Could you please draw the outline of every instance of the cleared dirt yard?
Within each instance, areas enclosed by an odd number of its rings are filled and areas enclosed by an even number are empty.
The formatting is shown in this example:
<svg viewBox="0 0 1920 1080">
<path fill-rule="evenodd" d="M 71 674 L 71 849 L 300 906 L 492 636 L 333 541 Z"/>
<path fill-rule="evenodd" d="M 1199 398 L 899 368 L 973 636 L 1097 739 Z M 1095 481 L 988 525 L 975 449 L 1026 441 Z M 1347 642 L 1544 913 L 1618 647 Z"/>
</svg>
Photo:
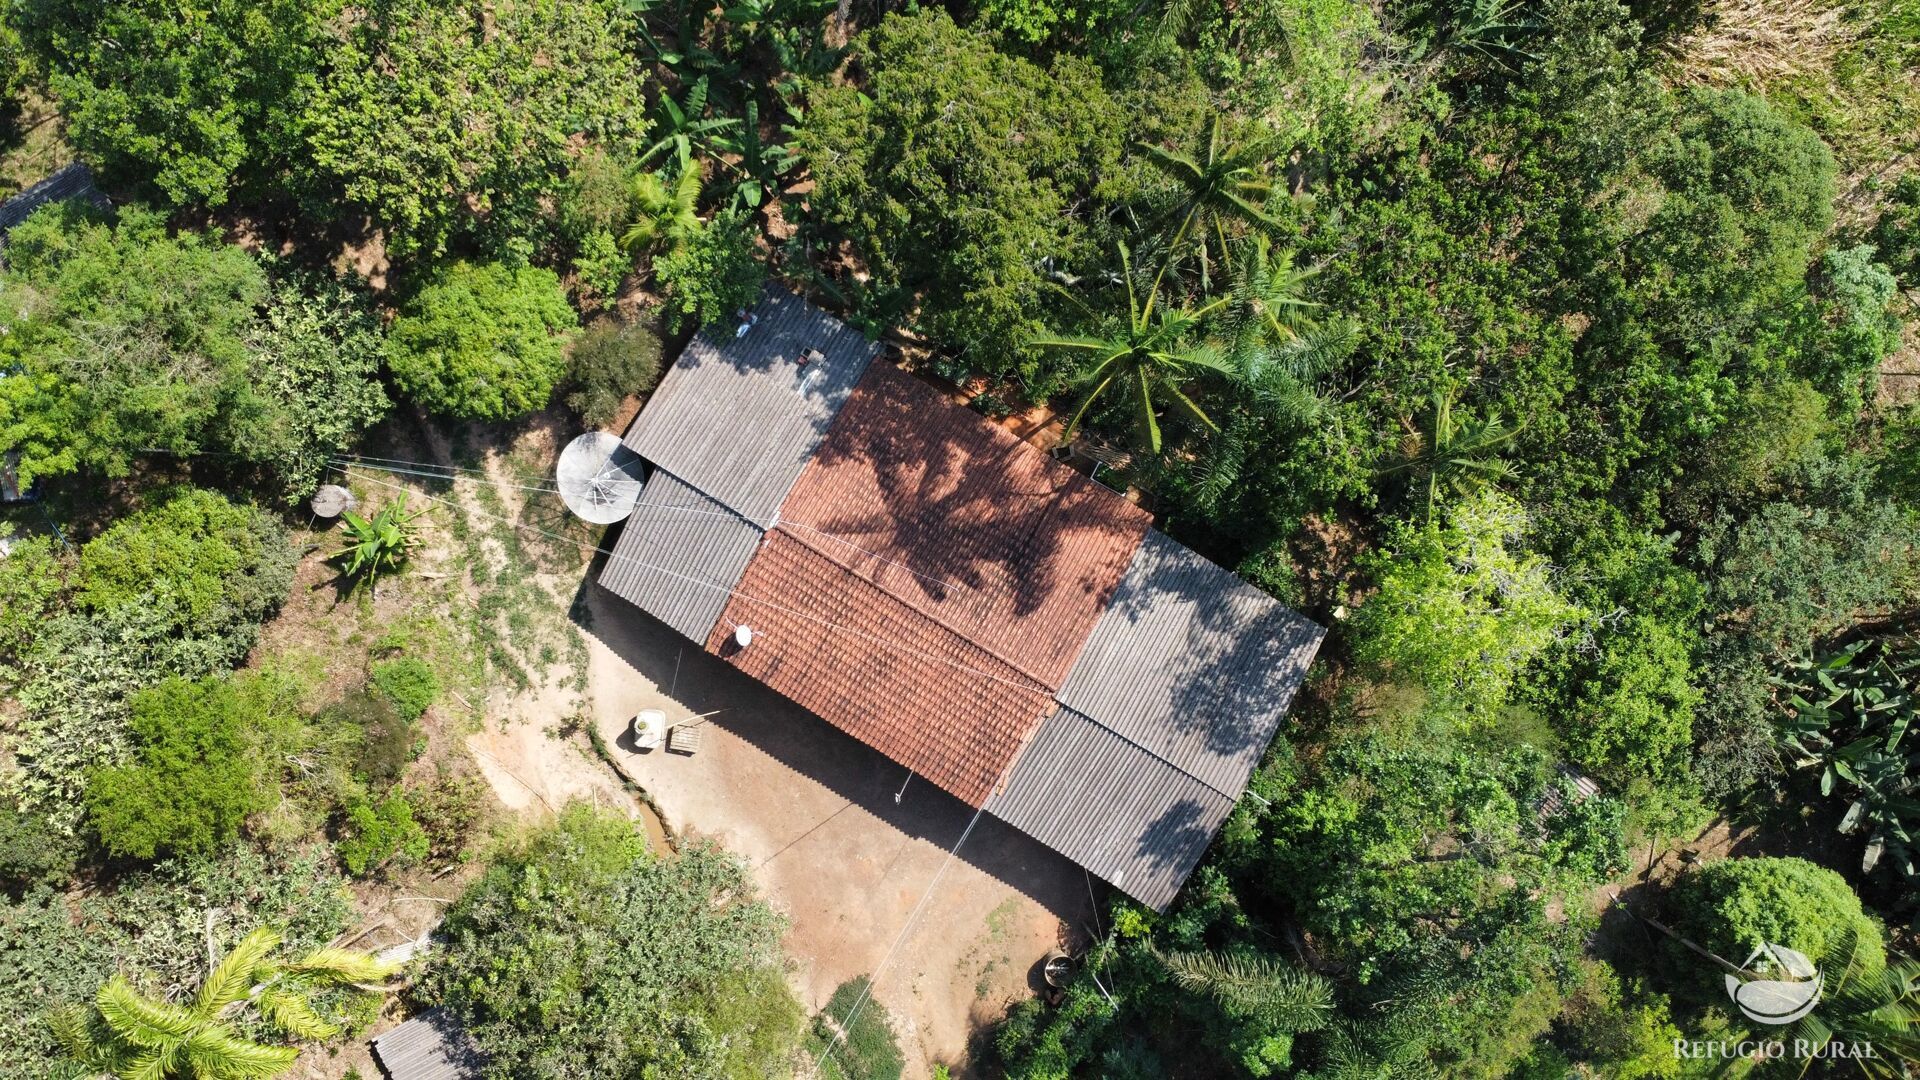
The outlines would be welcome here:
<svg viewBox="0 0 1920 1080">
<path fill-rule="evenodd" d="M 966 1047 L 976 1028 L 1034 989 L 1038 962 L 1056 942 L 1084 937 L 1093 917 L 1088 881 L 1081 869 L 1013 829 L 983 815 L 955 859 L 946 856 L 973 816 L 971 809 L 924 781 L 910 781 L 898 806 L 893 799 L 908 775 L 902 767 L 735 671 L 617 598 L 591 585 L 584 587 L 589 639 L 589 712 L 623 767 L 653 795 L 670 827 L 682 836 L 714 838 L 752 863 L 765 894 L 792 921 L 787 946 L 797 965 L 791 980 L 809 1010 L 819 1010 L 842 981 L 874 972 L 931 885 L 934 892 L 875 985 L 874 996 L 892 1012 L 911 1076 L 927 1076 L 938 1062 L 965 1076 Z M 696 755 L 636 750 L 625 724 L 641 708 L 660 708 L 672 720 L 716 710 Z"/>
</svg>

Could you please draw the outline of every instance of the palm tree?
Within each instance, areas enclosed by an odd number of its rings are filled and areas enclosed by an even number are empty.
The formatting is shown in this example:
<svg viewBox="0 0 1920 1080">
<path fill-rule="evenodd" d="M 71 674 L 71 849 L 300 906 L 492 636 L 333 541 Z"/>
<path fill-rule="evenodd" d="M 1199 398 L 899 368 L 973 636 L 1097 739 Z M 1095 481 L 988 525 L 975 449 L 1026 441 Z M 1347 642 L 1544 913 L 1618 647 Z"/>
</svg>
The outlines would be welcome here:
<svg viewBox="0 0 1920 1080">
<path fill-rule="evenodd" d="M 1521 428 L 1497 419 L 1457 421 L 1452 412 L 1454 401 L 1450 394 L 1437 393 L 1432 397 L 1433 412 L 1427 432 L 1410 432 L 1409 444 L 1396 462 L 1377 471 L 1382 476 L 1408 473 L 1426 485 L 1426 513 L 1430 519 L 1442 487 L 1464 496 L 1492 482 L 1511 479 L 1516 475 L 1511 465 L 1497 456 L 1499 450 L 1518 435 Z"/>
<path fill-rule="evenodd" d="M 1143 304 L 1136 292 L 1129 251 L 1123 243 L 1118 248 L 1128 301 L 1127 323 L 1121 333 L 1106 337 L 1076 336 L 1041 336 L 1030 340 L 1030 346 L 1090 353 L 1098 359 L 1080 380 L 1087 387 L 1062 436 L 1070 440 L 1095 401 L 1116 384 L 1130 391 L 1136 408 L 1136 423 L 1154 454 L 1162 450 L 1162 435 L 1155 404 L 1165 401 L 1211 432 L 1219 427 L 1179 386 L 1204 370 L 1232 378 L 1239 372 L 1221 351 L 1209 345 L 1188 342 L 1201 320 L 1227 303 L 1223 297 L 1192 311 L 1157 304 L 1160 278 L 1153 280 Z"/>
<path fill-rule="evenodd" d="M 677 167 L 670 177 L 660 172 L 642 173 L 635 178 L 633 189 L 636 216 L 619 240 L 623 247 L 644 249 L 662 246 L 669 251 L 677 251 L 698 233 L 704 224 L 696 212 L 703 186 L 699 169 L 694 166 L 689 155 L 684 151 L 677 157 Z"/>
<path fill-rule="evenodd" d="M 92 1011 L 75 1009 L 53 1017 L 55 1032 L 74 1060 L 92 1074 L 139 1080 L 227 1080 L 276 1076 L 291 1067 L 300 1053 L 296 1047 L 263 1044 L 244 1037 L 229 1018 L 246 1006 L 255 1007 L 267 1027 L 295 1039 L 325 1039 L 340 1033 L 340 1026 L 321 1017 L 312 1006 L 313 994 L 330 986 L 375 991 L 395 970 L 367 954 L 332 948 L 318 949 L 291 963 L 277 963 L 271 956 L 283 941 L 278 933 L 264 926 L 248 934 L 210 973 L 190 1003 L 184 1005 L 142 995 L 117 974 L 98 990 Z"/>
<path fill-rule="evenodd" d="M 1265 955 L 1247 952 L 1178 952 L 1157 954 L 1177 985 L 1190 992 L 1206 994 L 1233 1015 L 1251 1017 L 1291 1035 L 1325 1028 L 1334 1007 L 1333 985 L 1324 977 Z"/>
<path fill-rule="evenodd" d="M 1906 1078 L 1906 1064 L 1920 1059 L 1920 962 L 1894 954 L 1881 967 L 1868 962 L 1855 934 L 1849 933 L 1839 947 L 1822 960 L 1824 982 L 1819 1006 L 1788 1029 L 1788 1041 L 1795 1046 L 1804 1045 L 1817 1051 L 1802 1068 L 1802 1074 L 1831 1042 L 1873 1045 L 1876 1056 L 1852 1061 L 1868 1077 Z"/>
<path fill-rule="evenodd" d="M 1277 344 L 1293 340 L 1314 326 L 1313 310 L 1321 306 L 1305 298 L 1303 286 L 1319 269 L 1296 267 L 1291 251 L 1275 251 L 1270 237 L 1258 233 L 1246 244 L 1247 252 L 1236 269 L 1229 312 L 1237 344 L 1245 346 L 1264 341 Z"/>
<path fill-rule="evenodd" d="M 1180 201 L 1163 217 L 1163 223 L 1177 221 L 1168 248 L 1176 252 L 1190 239 L 1194 240 L 1205 288 L 1210 274 L 1209 243 L 1231 269 L 1227 229 L 1234 220 L 1257 229 L 1279 229 L 1280 225 L 1252 200 L 1265 198 L 1272 186 L 1263 174 L 1275 151 L 1270 141 L 1259 140 L 1240 146 L 1225 145 L 1222 135 L 1222 117 L 1215 115 L 1204 143 L 1194 154 L 1177 153 L 1146 143 L 1138 148 L 1182 189 Z"/>
</svg>

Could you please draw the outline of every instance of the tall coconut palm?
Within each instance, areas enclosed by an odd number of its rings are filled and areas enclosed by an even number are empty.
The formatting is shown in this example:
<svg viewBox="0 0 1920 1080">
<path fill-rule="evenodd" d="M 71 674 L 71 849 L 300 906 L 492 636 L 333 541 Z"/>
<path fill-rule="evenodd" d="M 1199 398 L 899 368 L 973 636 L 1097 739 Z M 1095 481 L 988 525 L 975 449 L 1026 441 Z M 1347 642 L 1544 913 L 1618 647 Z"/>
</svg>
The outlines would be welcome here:
<svg viewBox="0 0 1920 1080">
<path fill-rule="evenodd" d="M 1519 434 L 1521 426 L 1508 424 L 1498 418 L 1459 420 L 1453 414 L 1454 399 L 1450 394 L 1436 393 L 1432 399 L 1433 409 L 1427 431 L 1411 431 L 1405 450 L 1395 462 L 1377 471 L 1383 476 L 1403 474 L 1412 476 L 1416 485 L 1424 487 L 1426 512 L 1430 519 L 1443 487 L 1463 497 L 1493 482 L 1512 479 L 1516 475 L 1511 465 L 1498 456 L 1501 449 Z"/>
<path fill-rule="evenodd" d="M 297 1047 L 263 1044 L 243 1036 L 230 1018 L 251 1006 L 270 1029 L 296 1039 L 320 1039 L 339 1034 L 339 1026 L 321 1017 L 312 1004 L 313 994 L 330 986 L 374 990 L 395 970 L 367 954 L 332 948 L 318 949 L 291 963 L 277 962 L 272 955 L 283 939 L 272 929 L 260 928 L 247 935 L 210 973 L 190 1002 L 180 1004 L 144 996 L 118 974 L 98 990 L 92 1010 L 75 1010 L 55 1015 L 52 1026 L 74 1061 L 89 1073 L 133 1080 L 232 1080 L 280 1075 L 293 1065 L 299 1054 Z"/>
<path fill-rule="evenodd" d="M 1261 231 L 1281 227 L 1255 200 L 1264 200 L 1273 187 L 1264 174 L 1276 151 L 1272 142 L 1260 139 L 1243 145 L 1229 145 L 1223 137 L 1223 120 L 1216 114 L 1205 139 L 1192 153 L 1180 153 L 1150 144 L 1141 144 L 1139 150 L 1180 188 L 1180 198 L 1161 221 L 1173 226 L 1168 249 L 1178 253 L 1191 241 L 1199 261 L 1203 288 L 1210 287 L 1211 263 L 1216 257 L 1231 269 L 1228 229 L 1233 222 Z"/>
<path fill-rule="evenodd" d="M 1122 277 L 1127 287 L 1128 312 L 1125 326 L 1119 333 L 1107 337 L 1044 335 L 1029 340 L 1032 347 L 1087 353 L 1096 358 L 1080 380 L 1085 389 L 1063 435 L 1070 440 L 1093 404 L 1115 386 L 1130 394 L 1136 409 L 1136 425 L 1155 454 L 1162 450 L 1162 432 L 1156 411 L 1158 404 L 1167 404 L 1207 429 L 1216 432 L 1219 427 L 1180 386 L 1205 371 L 1234 379 L 1239 372 L 1218 347 L 1191 341 L 1201 320 L 1227 303 L 1224 297 L 1197 309 L 1174 308 L 1158 303 L 1160 279 L 1157 275 L 1142 301 L 1136 288 L 1129 249 L 1123 244 L 1118 246 Z"/>
<path fill-rule="evenodd" d="M 671 174 L 659 171 L 639 174 L 632 183 L 635 218 L 620 238 L 620 244 L 626 248 L 678 250 L 697 234 L 704 225 L 697 211 L 703 187 L 700 171 L 687 152 L 682 151 Z"/>
</svg>

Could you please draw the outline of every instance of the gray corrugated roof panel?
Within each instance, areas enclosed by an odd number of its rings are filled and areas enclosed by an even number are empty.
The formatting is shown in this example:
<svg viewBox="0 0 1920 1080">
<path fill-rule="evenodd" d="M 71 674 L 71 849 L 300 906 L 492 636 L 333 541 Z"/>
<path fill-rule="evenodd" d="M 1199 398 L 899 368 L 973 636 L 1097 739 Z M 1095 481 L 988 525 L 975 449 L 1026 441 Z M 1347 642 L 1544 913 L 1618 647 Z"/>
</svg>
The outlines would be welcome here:
<svg viewBox="0 0 1920 1080">
<path fill-rule="evenodd" d="M 1227 796 L 1237 798 L 1284 716 L 1325 634 L 1323 629 L 1163 534 L 1150 531 L 1055 698 Z"/>
<path fill-rule="evenodd" d="M 436 1009 L 423 1013 L 372 1039 L 372 1047 L 382 1069 L 390 1080 L 467 1080 L 480 1077 L 486 1060 L 463 1029 L 443 1010 Z"/>
<path fill-rule="evenodd" d="M 987 810 L 1144 903 L 1162 911 L 1171 902 L 1232 809 L 1234 801 L 1071 709 L 1061 708 L 1045 720 L 1010 773 L 1005 788 L 988 801 Z"/>
<path fill-rule="evenodd" d="M 758 318 L 743 336 L 735 336 L 736 326 L 725 323 L 693 338 L 625 436 L 627 446 L 761 527 L 768 527 L 847 396 L 880 347 L 803 299 L 771 286 L 750 314 Z M 811 351 L 821 357 L 803 363 Z"/>
<path fill-rule="evenodd" d="M 697 643 L 703 644 L 764 535 L 755 526 L 663 469 L 655 468 L 647 479 L 632 515 L 628 517 L 598 579 L 601 586 L 658 618 Z"/>
<path fill-rule="evenodd" d="M 4 240 L 4 233 L 22 222 L 36 210 L 48 203 L 73 198 L 81 198 L 103 207 L 109 205 L 107 198 L 96 189 L 92 173 L 84 164 L 76 162 L 64 167 L 0 205 L 0 240 Z"/>
</svg>

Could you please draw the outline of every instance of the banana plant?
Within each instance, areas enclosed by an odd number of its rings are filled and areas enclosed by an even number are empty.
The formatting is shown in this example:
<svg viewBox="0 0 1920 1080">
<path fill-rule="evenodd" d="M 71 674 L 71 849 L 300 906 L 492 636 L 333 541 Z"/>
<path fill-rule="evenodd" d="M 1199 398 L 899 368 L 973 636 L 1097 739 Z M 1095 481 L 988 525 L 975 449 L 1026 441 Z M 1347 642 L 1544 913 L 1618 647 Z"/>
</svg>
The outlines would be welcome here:
<svg viewBox="0 0 1920 1080">
<path fill-rule="evenodd" d="M 663 93 L 657 104 L 654 128 L 660 135 L 637 159 L 636 164 L 644 165 L 660 155 L 672 152 L 683 160 L 689 158 L 696 147 L 706 150 L 713 150 L 715 136 L 736 128 L 742 123 L 736 118 L 707 116 L 709 85 L 707 76 L 703 75 L 688 86 L 682 100 L 677 102 L 669 95 Z"/>
<path fill-rule="evenodd" d="M 423 511 L 410 511 L 403 502 L 388 504 L 370 519 L 348 510 L 342 517 L 349 543 L 333 556 L 333 560 L 342 563 L 345 576 L 353 581 L 356 588 L 363 581 L 371 591 L 377 591 L 377 579 L 381 573 L 397 570 L 405 562 L 413 541 L 410 525 Z"/>
<path fill-rule="evenodd" d="M 758 102 L 748 101 L 740 124 L 715 142 L 716 149 L 738 160 L 723 160 L 726 167 L 738 178 L 733 185 L 729 209 L 757 210 L 777 186 L 780 180 L 800 165 L 801 157 L 786 144 L 766 142 L 760 135 L 760 119 Z"/>
<path fill-rule="evenodd" d="M 1820 658 L 1790 663 L 1774 683 L 1786 691 L 1786 713 L 1775 725 L 1779 748 L 1793 767 L 1819 770 L 1819 792 L 1827 798 L 1844 791 L 1850 802 L 1838 825 L 1839 833 L 1865 835 L 1862 869 L 1869 872 L 1889 855 L 1907 879 L 1920 877 L 1914 832 L 1920 820 L 1920 756 L 1903 753 L 1901 745 L 1915 716 L 1914 686 L 1920 658 L 1895 654 L 1887 642 L 1866 639 Z"/>
</svg>

